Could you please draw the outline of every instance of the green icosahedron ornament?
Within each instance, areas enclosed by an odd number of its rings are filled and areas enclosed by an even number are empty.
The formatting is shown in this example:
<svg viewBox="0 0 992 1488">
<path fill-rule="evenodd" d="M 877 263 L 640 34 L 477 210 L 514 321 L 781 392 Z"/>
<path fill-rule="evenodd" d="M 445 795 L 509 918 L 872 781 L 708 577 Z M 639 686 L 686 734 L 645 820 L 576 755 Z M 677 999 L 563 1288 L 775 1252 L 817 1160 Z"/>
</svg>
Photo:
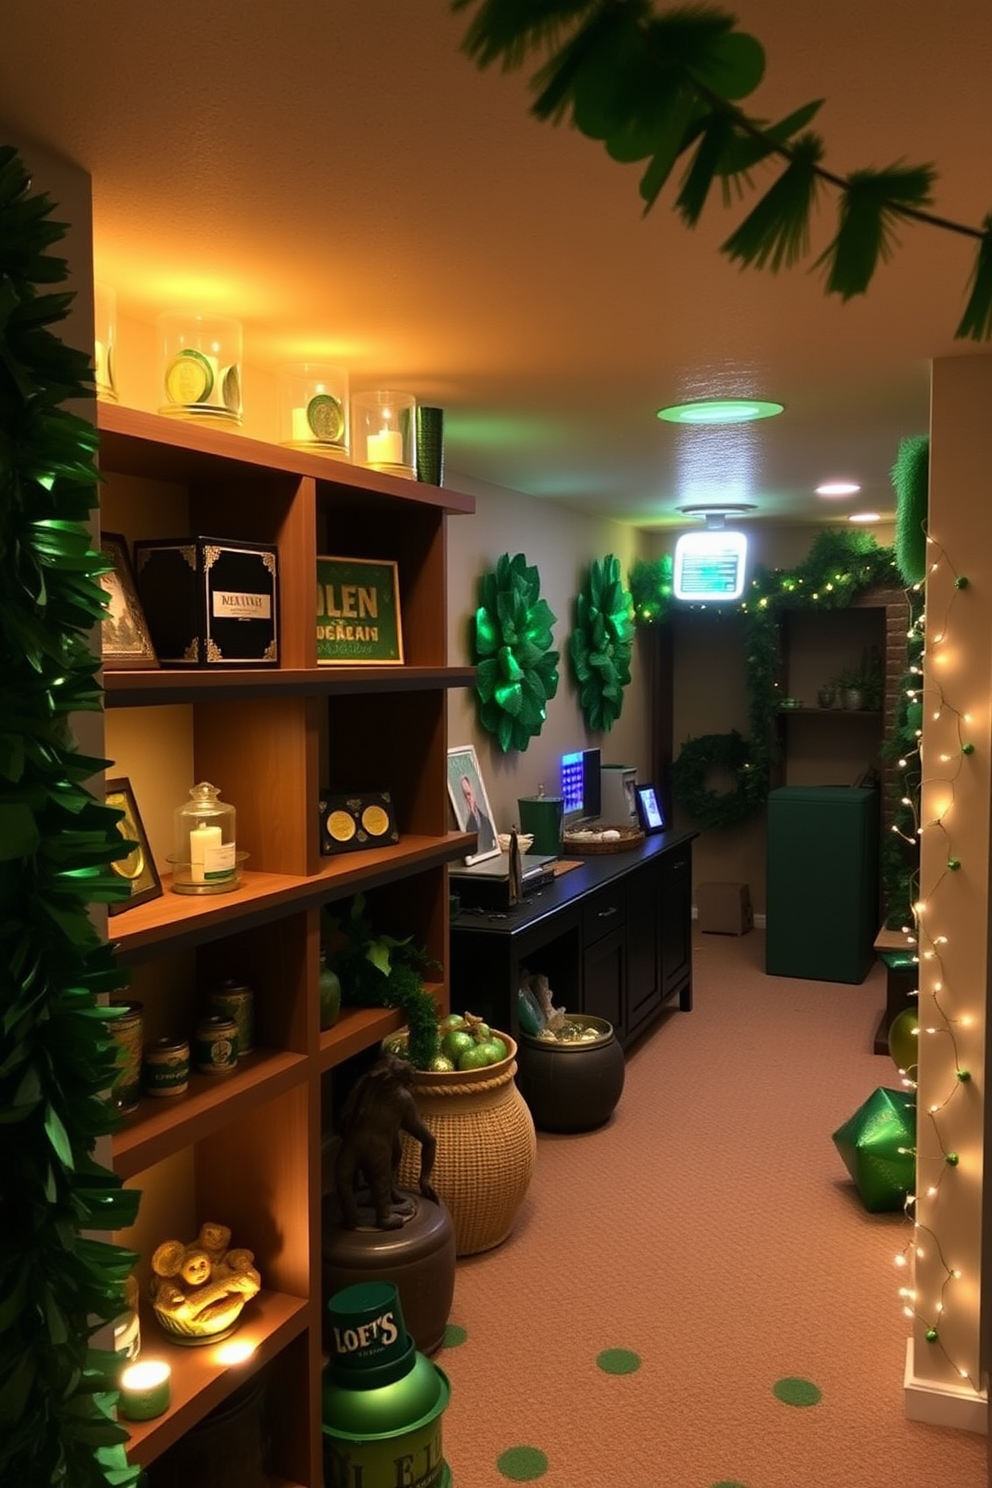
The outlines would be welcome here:
<svg viewBox="0 0 992 1488">
<path fill-rule="evenodd" d="M 559 653 L 551 648 L 556 617 L 540 594 L 540 578 L 536 566 L 528 565 L 523 554 L 500 556 L 495 570 L 481 578 L 480 602 L 475 615 L 474 658 L 477 668 L 476 690 L 480 725 L 495 737 L 502 751 L 526 750 L 531 738 L 540 733 L 546 719 L 546 703 L 557 693 Z"/>
<path fill-rule="evenodd" d="M 880 1088 L 833 1134 L 833 1140 L 855 1184 L 866 1209 L 871 1213 L 891 1212 L 902 1209 L 915 1180 L 916 1104 L 909 1092 Z"/>
<path fill-rule="evenodd" d="M 587 581 L 576 600 L 576 625 L 570 639 L 569 652 L 580 695 L 580 706 L 590 730 L 608 732 L 620 716 L 623 704 L 623 693 L 631 678 L 630 667 L 634 629 L 632 595 L 623 585 L 619 560 L 613 554 L 591 564 Z"/>
</svg>

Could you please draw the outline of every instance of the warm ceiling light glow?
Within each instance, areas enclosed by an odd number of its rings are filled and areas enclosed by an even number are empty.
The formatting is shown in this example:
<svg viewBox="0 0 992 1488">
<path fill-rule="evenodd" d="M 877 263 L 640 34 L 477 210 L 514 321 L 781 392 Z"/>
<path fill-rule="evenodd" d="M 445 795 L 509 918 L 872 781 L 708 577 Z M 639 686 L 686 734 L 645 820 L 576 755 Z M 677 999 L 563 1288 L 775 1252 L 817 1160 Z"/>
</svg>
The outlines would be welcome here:
<svg viewBox="0 0 992 1488">
<path fill-rule="evenodd" d="M 841 497 L 856 494 L 861 488 L 859 484 L 853 482 L 833 481 L 818 485 L 815 489 L 815 493 L 822 497 Z"/>
<path fill-rule="evenodd" d="M 701 400 L 671 406 L 659 409 L 656 416 L 661 420 L 683 424 L 717 424 L 740 423 L 776 416 L 783 411 L 783 404 L 754 399 L 733 398 Z"/>
<path fill-rule="evenodd" d="M 850 522 L 857 523 L 868 524 L 881 521 L 880 513 L 867 511 L 851 514 L 848 519 Z"/>
</svg>

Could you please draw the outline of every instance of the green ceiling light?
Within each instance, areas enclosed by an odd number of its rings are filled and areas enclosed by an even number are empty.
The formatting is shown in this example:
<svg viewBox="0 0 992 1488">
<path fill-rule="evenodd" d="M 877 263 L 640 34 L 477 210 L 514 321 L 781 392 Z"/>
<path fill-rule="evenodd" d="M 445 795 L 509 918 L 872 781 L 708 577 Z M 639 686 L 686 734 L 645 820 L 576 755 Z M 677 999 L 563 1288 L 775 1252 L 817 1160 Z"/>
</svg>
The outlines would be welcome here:
<svg viewBox="0 0 992 1488">
<path fill-rule="evenodd" d="M 691 425 L 737 424 L 776 416 L 783 412 L 784 405 L 777 402 L 746 398 L 722 398 L 692 401 L 659 409 L 656 416 L 663 421 Z"/>
</svg>

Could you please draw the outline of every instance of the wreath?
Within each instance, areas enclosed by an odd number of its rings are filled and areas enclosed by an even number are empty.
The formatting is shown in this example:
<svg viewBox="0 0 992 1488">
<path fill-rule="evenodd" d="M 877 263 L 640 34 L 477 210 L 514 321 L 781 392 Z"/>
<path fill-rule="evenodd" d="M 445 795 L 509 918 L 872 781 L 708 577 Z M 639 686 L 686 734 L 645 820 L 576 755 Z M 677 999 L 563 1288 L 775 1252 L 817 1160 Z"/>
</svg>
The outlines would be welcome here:
<svg viewBox="0 0 992 1488">
<path fill-rule="evenodd" d="M 631 679 L 630 667 L 633 627 L 631 594 L 623 587 L 619 560 L 613 554 L 591 564 L 587 581 L 576 600 L 576 625 L 570 639 L 569 652 L 580 695 L 580 707 L 590 730 L 608 732 L 620 716 L 623 704 L 623 693 Z"/>
<path fill-rule="evenodd" d="M 536 566 L 528 565 L 523 554 L 502 554 L 494 571 L 481 578 L 480 601 L 475 618 L 474 659 L 477 666 L 476 690 L 480 725 L 495 737 L 502 751 L 527 749 L 531 737 L 540 733 L 546 718 L 546 703 L 557 693 L 559 652 L 551 650 L 552 630 L 556 617 L 540 594 L 540 578 Z"/>
<path fill-rule="evenodd" d="M 767 782 L 764 770 L 754 768 L 749 743 L 736 730 L 726 734 L 711 734 L 688 739 L 672 766 L 672 786 L 674 797 L 693 819 L 709 827 L 731 827 L 745 820 L 761 807 L 767 795 Z M 726 774 L 735 782 L 734 789 L 719 793 L 708 786 L 708 782 L 717 771 Z"/>
</svg>

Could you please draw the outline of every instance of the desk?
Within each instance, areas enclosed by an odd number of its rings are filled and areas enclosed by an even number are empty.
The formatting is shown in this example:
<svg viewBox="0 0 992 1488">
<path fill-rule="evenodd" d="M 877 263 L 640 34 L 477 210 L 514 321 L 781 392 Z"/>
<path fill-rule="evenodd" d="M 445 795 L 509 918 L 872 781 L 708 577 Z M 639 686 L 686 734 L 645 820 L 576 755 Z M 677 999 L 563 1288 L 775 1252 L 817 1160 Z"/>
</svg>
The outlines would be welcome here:
<svg viewBox="0 0 992 1488">
<path fill-rule="evenodd" d="M 451 920 L 451 1007 L 455 1012 L 470 1011 L 517 1037 L 517 993 L 522 971 L 548 976 L 555 1006 L 608 1019 L 625 1048 L 676 997 L 681 1011 L 692 1008 L 691 947 L 691 844 L 697 832 L 670 832 L 647 838 L 643 845 L 626 852 L 591 856 L 505 913 L 463 910 Z"/>
</svg>

